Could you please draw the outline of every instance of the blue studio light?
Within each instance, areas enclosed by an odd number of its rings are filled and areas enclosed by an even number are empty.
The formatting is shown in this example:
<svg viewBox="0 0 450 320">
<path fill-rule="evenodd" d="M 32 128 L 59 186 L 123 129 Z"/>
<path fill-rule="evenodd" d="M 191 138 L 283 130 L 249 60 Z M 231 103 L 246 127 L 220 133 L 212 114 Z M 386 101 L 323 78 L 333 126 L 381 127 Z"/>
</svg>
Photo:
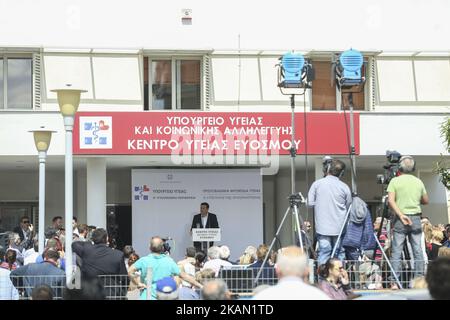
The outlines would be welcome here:
<svg viewBox="0 0 450 320">
<path fill-rule="evenodd" d="M 302 75 L 305 64 L 305 60 L 302 54 L 298 53 L 293 53 L 289 52 L 282 56 L 281 63 L 282 72 L 284 79 L 284 84 L 287 88 L 291 86 L 294 87 L 301 86 L 302 82 Z"/>
<path fill-rule="evenodd" d="M 342 53 L 339 58 L 339 63 L 342 70 L 342 82 L 348 84 L 354 83 L 355 84 L 360 83 L 364 80 L 361 75 L 361 70 L 363 63 L 363 55 L 358 50 L 351 49 Z"/>
</svg>

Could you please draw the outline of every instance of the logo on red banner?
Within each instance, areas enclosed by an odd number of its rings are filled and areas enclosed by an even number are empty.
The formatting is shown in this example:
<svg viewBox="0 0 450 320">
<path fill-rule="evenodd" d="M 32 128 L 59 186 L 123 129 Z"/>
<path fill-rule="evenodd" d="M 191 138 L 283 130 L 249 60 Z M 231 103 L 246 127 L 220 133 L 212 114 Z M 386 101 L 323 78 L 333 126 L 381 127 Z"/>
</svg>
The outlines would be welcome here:
<svg viewBox="0 0 450 320">
<path fill-rule="evenodd" d="M 79 149 L 112 149 L 112 117 L 110 116 L 101 117 L 93 116 L 83 116 L 79 118 L 79 125 L 80 131 L 79 138 Z"/>
</svg>

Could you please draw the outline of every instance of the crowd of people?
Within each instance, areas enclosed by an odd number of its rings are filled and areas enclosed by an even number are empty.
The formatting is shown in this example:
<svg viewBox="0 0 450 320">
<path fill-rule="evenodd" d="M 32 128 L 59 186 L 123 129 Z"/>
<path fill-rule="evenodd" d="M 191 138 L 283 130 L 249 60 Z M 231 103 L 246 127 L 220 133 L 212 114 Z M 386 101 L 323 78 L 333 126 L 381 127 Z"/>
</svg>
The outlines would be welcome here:
<svg viewBox="0 0 450 320">
<path fill-rule="evenodd" d="M 309 221 L 304 222 L 301 235 L 305 241 L 274 251 L 264 244 L 247 247 L 239 258 L 233 261 L 229 246 L 218 246 L 208 242 L 208 250 L 203 250 L 199 242 L 187 248 L 185 257 L 176 263 L 172 257 L 164 239 L 157 236 L 152 237 L 149 244 L 149 253 L 136 251 L 128 244 L 121 250 L 112 244 L 105 229 L 78 223 L 77 218 L 73 219 L 72 258 L 65 255 L 65 233 L 61 216 L 53 217 L 51 226 L 45 229 L 45 249 L 39 253 L 36 233 L 28 217 L 22 217 L 19 226 L 12 231 L 4 233 L 6 240 L 0 248 L 0 299 L 16 300 L 21 298 L 34 299 L 102 299 L 107 298 L 165 300 L 222 300 L 235 298 L 235 294 L 229 287 L 226 270 L 249 270 L 256 286 L 253 291 L 253 299 L 352 299 L 358 297 L 354 289 L 408 288 L 428 288 L 432 298 L 450 298 L 450 225 L 432 225 L 430 219 L 423 216 L 421 206 L 428 203 L 428 196 L 422 181 L 412 175 L 415 167 L 414 158 L 406 156 L 399 161 L 400 174 L 392 179 L 387 187 L 388 204 L 393 216 L 389 219 L 379 217 L 372 223 L 371 213 L 364 201 L 357 197 L 341 179 L 346 165 L 340 160 L 329 160 L 324 166 L 324 177 L 313 183 L 308 193 L 308 205 L 314 209 L 314 235 Z M 202 202 L 201 213 L 194 218 L 192 227 L 218 227 L 217 217 L 210 221 L 208 212 L 209 204 Z M 66 259 L 71 259 L 75 269 L 74 286 L 66 286 L 65 269 Z M 311 268 L 310 260 L 317 260 L 316 267 Z M 405 276 L 404 269 L 410 270 L 409 277 Z M 360 286 L 354 286 L 357 280 Z"/>
</svg>

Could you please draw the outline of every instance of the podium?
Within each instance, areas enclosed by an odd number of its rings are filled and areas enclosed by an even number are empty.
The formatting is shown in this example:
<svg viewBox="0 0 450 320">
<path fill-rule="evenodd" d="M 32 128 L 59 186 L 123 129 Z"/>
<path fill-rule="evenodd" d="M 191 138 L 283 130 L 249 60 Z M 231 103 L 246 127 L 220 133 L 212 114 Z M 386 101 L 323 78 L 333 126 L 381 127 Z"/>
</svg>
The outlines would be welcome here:
<svg viewBox="0 0 450 320">
<path fill-rule="evenodd" d="M 216 242 L 221 241 L 221 229 L 219 228 L 193 228 L 192 231 L 192 241 L 195 242 L 200 242 L 201 244 L 201 249 L 206 252 L 208 248 L 208 242 Z"/>
</svg>

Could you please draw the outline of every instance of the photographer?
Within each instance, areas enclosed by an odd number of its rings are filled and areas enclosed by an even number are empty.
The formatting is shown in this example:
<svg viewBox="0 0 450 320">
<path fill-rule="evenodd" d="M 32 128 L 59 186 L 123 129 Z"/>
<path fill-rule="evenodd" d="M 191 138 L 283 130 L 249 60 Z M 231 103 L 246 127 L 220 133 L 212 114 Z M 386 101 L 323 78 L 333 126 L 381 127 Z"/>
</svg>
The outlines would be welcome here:
<svg viewBox="0 0 450 320">
<path fill-rule="evenodd" d="M 392 179 L 389 184 L 387 189 L 388 195 L 388 203 L 391 210 L 395 213 L 393 221 L 392 261 L 394 271 L 399 275 L 401 270 L 401 256 L 407 236 L 411 245 L 415 263 L 415 277 L 424 276 L 424 258 L 422 253 L 421 244 L 422 229 L 421 226 L 421 204 L 426 205 L 429 201 L 428 196 L 423 183 L 420 179 L 411 174 L 415 169 L 415 160 L 410 156 L 402 156 L 399 162 L 399 176 Z"/>
</svg>

